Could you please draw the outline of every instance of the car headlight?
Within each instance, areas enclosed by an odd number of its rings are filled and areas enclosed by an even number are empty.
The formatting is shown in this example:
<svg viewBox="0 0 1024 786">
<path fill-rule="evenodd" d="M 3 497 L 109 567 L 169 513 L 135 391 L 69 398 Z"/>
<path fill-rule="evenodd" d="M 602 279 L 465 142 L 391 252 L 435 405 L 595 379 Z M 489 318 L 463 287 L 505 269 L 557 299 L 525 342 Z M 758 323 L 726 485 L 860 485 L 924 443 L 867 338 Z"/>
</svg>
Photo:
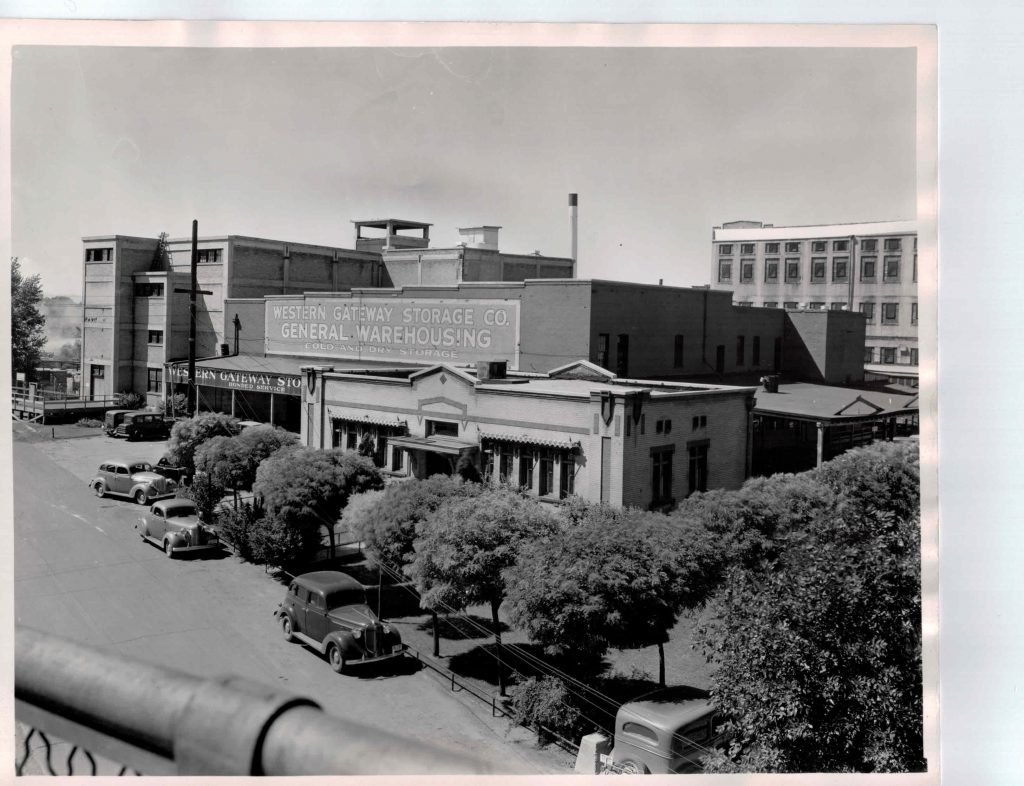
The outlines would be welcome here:
<svg viewBox="0 0 1024 786">
<path fill-rule="evenodd" d="M 357 629 L 353 632 L 353 636 L 356 640 L 357 639 L 361 638 L 362 634 L 362 630 L 361 629 Z"/>
<path fill-rule="evenodd" d="M 383 627 L 383 632 L 386 634 L 390 634 L 391 630 L 390 626 L 385 624 Z"/>
</svg>

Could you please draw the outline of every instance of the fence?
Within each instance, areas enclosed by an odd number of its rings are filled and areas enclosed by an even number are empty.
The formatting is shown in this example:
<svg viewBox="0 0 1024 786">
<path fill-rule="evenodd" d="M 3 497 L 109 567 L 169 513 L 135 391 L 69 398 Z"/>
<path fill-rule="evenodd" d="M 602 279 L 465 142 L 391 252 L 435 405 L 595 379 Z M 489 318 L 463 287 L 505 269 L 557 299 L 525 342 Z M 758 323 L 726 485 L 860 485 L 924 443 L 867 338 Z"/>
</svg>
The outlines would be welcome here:
<svg viewBox="0 0 1024 786">
<path fill-rule="evenodd" d="M 77 762 L 88 763 L 93 775 L 96 771 L 95 755 L 124 765 L 120 773 L 266 776 L 408 774 L 490 774 L 496 770 L 482 762 L 328 715 L 312 700 L 290 695 L 242 678 L 201 679 L 107 653 L 27 628 L 17 627 L 15 641 L 15 717 L 30 730 L 16 758 L 16 771 L 22 775 L 32 754 L 29 741 L 38 734 L 45 745 L 47 770 L 56 775 L 51 759 L 52 736 L 73 746 L 65 764 L 71 775 Z"/>
</svg>

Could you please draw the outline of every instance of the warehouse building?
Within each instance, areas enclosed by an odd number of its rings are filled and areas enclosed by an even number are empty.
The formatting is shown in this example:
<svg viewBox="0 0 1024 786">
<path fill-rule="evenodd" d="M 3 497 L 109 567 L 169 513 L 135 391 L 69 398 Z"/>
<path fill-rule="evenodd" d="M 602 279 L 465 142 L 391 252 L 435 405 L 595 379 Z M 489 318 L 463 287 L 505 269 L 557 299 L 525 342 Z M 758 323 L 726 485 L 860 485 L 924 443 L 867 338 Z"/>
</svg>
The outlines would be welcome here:
<svg viewBox="0 0 1024 786">
<path fill-rule="evenodd" d="M 913 220 L 803 226 L 776 226 L 758 221 L 732 221 L 712 229 L 712 280 L 714 288 L 732 291 L 738 305 L 768 308 L 853 311 L 863 314 L 866 326 L 863 360 L 869 378 L 884 379 L 916 386 L 918 375 L 917 225 Z"/>
<path fill-rule="evenodd" d="M 475 370 L 442 363 L 415 369 L 388 368 L 339 370 L 328 364 L 303 367 L 301 441 L 308 446 L 367 450 L 386 472 L 402 477 L 453 473 L 460 459 L 473 462 L 487 482 L 505 482 L 525 488 L 540 499 L 554 502 L 572 494 L 613 505 L 666 509 L 693 492 L 716 488 L 738 488 L 749 473 L 753 388 L 626 379 L 582 359 L 537 375 L 508 371 L 506 362 L 481 362 Z"/>
</svg>

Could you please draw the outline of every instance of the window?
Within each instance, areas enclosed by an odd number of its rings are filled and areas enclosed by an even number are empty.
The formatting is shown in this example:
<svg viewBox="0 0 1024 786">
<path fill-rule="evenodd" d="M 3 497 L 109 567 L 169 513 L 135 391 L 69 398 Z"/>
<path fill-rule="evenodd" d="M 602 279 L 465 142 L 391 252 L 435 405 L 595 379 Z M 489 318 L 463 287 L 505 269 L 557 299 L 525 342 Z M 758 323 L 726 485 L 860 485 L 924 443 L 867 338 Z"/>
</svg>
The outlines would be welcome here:
<svg viewBox="0 0 1024 786">
<path fill-rule="evenodd" d="M 788 282 L 798 282 L 800 279 L 800 271 L 799 260 L 795 259 L 786 259 L 786 273 L 785 280 Z"/>
<path fill-rule="evenodd" d="M 916 348 L 910 348 L 910 364 L 914 366 L 919 366 L 919 350 Z"/>
<path fill-rule="evenodd" d="M 895 364 L 896 360 L 896 349 L 891 347 L 887 348 L 881 348 L 881 362 L 884 364 Z"/>
<path fill-rule="evenodd" d="M 681 368 L 684 364 L 684 336 L 680 334 L 676 334 L 674 342 L 673 364 L 675 368 Z"/>
<path fill-rule="evenodd" d="M 835 240 L 832 244 L 832 248 L 833 252 L 847 252 L 849 245 L 849 240 Z"/>
<path fill-rule="evenodd" d="M 426 436 L 440 436 L 459 437 L 459 427 L 458 423 L 444 421 L 432 420 L 427 419 L 426 422 Z"/>
<path fill-rule="evenodd" d="M 162 392 L 162 369 L 158 368 L 147 369 L 147 392 L 158 393 Z"/>
<path fill-rule="evenodd" d="M 539 490 L 538 492 L 540 496 L 547 496 L 555 492 L 554 481 L 554 453 L 549 450 L 545 450 L 540 453 L 539 467 L 540 471 L 539 476 Z"/>
<path fill-rule="evenodd" d="M 734 304 L 737 306 L 742 307 L 752 307 L 754 302 L 750 301 L 741 301 Z"/>
<path fill-rule="evenodd" d="M 779 260 L 777 259 L 765 259 L 765 282 L 778 282 L 778 274 Z"/>
<path fill-rule="evenodd" d="M 533 488 L 534 462 L 534 453 L 523 450 L 520 455 L 519 470 L 519 486 L 529 489 Z"/>
<path fill-rule="evenodd" d="M 162 297 L 164 294 L 164 284 L 152 282 L 138 282 L 134 284 L 134 295 L 137 297 Z"/>
<path fill-rule="evenodd" d="M 510 446 L 505 445 L 499 448 L 499 480 L 504 483 L 512 481 L 514 454 Z"/>
<path fill-rule="evenodd" d="M 877 252 L 877 239 L 863 239 L 861 243 L 861 248 L 862 252 Z"/>
<path fill-rule="evenodd" d="M 688 444 L 689 470 L 689 493 L 702 492 L 707 490 L 708 460 L 708 443 Z"/>
<path fill-rule="evenodd" d="M 874 321 L 875 313 L 875 302 L 860 302 L 860 311 L 864 314 L 866 323 L 871 323 Z"/>
<path fill-rule="evenodd" d="M 671 432 L 672 424 L 671 419 L 660 419 L 656 421 L 656 434 L 667 434 Z"/>
<path fill-rule="evenodd" d="M 112 261 L 112 248 L 108 247 L 106 248 L 98 248 L 86 249 L 86 262 Z"/>
<path fill-rule="evenodd" d="M 913 276 L 912 278 L 913 282 L 917 282 L 918 271 L 917 264 L 917 254 L 914 254 L 913 259 Z"/>
<path fill-rule="evenodd" d="M 764 308 L 778 308 L 778 302 L 776 301 L 766 301 L 764 304 Z"/>
<path fill-rule="evenodd" d="M 619 334 L 617 344 L 617 360 L 616 375 L 623 378 L 628 377 L 628 364 L 629 338 L 629 334 Z"/>
<path fill-rule="evenodd" d="M 914 236 L 913 245 L 913 250 L 916 252 L 918 248 L 918 239 L 916 235 Z"/>
<path fill-rule="evenodd" d="M 692 421 L 692 430 L 696 431 L 700 429 L 706 428 L 707 424 L 707 416 L 693 416 Z"/>
<path fill-rule="evenodd" d="M 221 257 L 221 249 L 202 249 L 197 252 L 197 263 L 215 263 L 220 261 Z"/>
<path fill-rule="evenodd" d="M 915 302 L 911 304 L 911 324 L 914 325 L 918 324 L 918 303 Z"/>
<path fill-rule="evenodd" d="M 752 357 L 751 361 L 753 366 L 760 366 L 760 336 L 754 336 L 752 342 Z"/>
<path fill-rule="evenodd" d="M 848 281 L 848 275 L 849 261 L 848 257 L 835 257 L 833 260 L 833 282 L 844 282 Z"/>
<path fill-rule="evenodd" d="M 825 280 L 826 270 L 826 258 L 816 257 L 811 259 L 811 278 L 812 282 L 822 282 Z"/>
<path fill-rule="evenodd" d="M 826 251 L 826 241 L 813 241 L 811 245 L 813 253 L 820 253 Z"/>
<path fill-rule="evenodd" d="M 882 303 L 882 325 L 890 324 L 891 325 L 898 324 L 898 303 Z"/>
<path fill-rule="evenodd" d="M 149 330 L 148 333 L 148 344 L 153 345 L 163 345 L 163 331 L 155 330 Z"/>
<path fill-rule="evenodd" d="M 749 255 L 755 253 L 755 248 L 754 244 L 750 243 L 751 244 L 741 244 L 740 249 L 741 254 Z"/>
<path fill-rule="evenodd" d="M 661 504 L 670 502 L 672 498 L 672 458 L 675 446 L 666 446 L 668 447 L 652 448 L 651 452 L 652 464 L 652 504 Z"/>
<path fill-rule="evenodd" d="M 846 304 L 841 302 L 833 302 L 829 304 L 830 310 L 835 311 L 842 311 L 846 309 Z"/>
<path fill-rule="evenodd" d="M 403 469 L 404 455 L 404 451 L 399 448 L 392 447 L 391 461 L 390 470 L 393 472 L 401 472 Z"/>
<path fill-rule="evenodd" d="M 776 243 L 765 243 L 765 254 L 775 254 L 779 253 L 779 243 L 775 242 Z"/>
<path fill-rule="evenodd" d="M 810 310 L 824 310 L 826 305 L 824 302 L 809 302 L 807 306 Z"/>
<path fill-rule="evenodd" d="M 736 366 L 742 366 L 745 364 L 745 336 L 741 335 L 736 338 Z"/>
<path fill-rule="evenodd" d="M 884 247 L 885 251 L 901 251 L 901 238 L 889 238 L 884 240 Z"/>
<path fill-rule="evenodd" d="M 574 490 L 575 461 L 572 455 L 567 453 L 563 453 L 560 460 L 560 476 L 559 497 L 563 499 L 573 494 Z"/>
<path fill-rule="evenodd" d="M 876 269 L 877 257 L 872 256 L 870 257 L 862 257 L 861 264 L 861 280 L 874 280 L 876 276 Z"/>
<path fill-rule="evenodd" d="M 784 309 L 791 310 L 797 310 L 799 307 L 799 302 L 794 302 L 788 301 L 783 303 Z"/>
<path fill-rule="evenodd" d="M 598 334 L 596 365 L 609 369 L 609 359 L 610 335 L 606 333 L 602 333 Z"/>
<path fill-rule="evenodd" d="M 346 444 L 345 446 L 347 450 L 358 450 L 358 434 L 356 426 L 353 422 L 346 425 Z"/>
<path fill-rule="evenodd" d="M 733 248 L 732 244 L 720 244 L 719 247 L 719 255 L 731 255 L 733 252 Z"/>
<path fill-rule="evenodd" d="M 884 264 L 884 280 L 888 282 L 899 280 L 900 266 L 900 257 L 886 257 Z"/>
<path fill-rule="evenodd" d="M 752 282 L 754 277 L 754 260 L 741 260 L 741 272 L 740 281 L 747 283 Z"/>
<path fill-rule="evenodd" d="M 727 282 L 731 281 L 731 270 L 732 260 L 722 260 L 719 264 L 719 274 L 718 278 L 719 282 Z"/>
<path fill-rule="evenodd" d="M 874 347 L 869 346 L 865 346 L 864 363 L 868 364 L 873 363 L 874 359 Z"/>
<path fill-rule="evenodd" d="M 800 253 L 800 242 L 785 242 L 785 253 Z"/>
</svg>

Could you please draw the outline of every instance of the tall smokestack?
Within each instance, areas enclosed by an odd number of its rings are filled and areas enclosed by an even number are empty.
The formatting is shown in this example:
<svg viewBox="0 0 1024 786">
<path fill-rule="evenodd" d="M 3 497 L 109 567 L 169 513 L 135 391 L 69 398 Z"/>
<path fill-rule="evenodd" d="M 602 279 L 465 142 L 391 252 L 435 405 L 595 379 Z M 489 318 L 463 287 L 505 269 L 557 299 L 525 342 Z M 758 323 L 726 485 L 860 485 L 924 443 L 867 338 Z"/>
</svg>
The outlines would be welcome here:
<svg viewBox="0 0 1024 786">
<path fill-rule="evenodd" d="M 577 271 L 578 245 L 578 197 L 576 193 L 570 193 L 568 196 L 568 202 L 570 215 L 571 257 L 573 261 L 572 270 L 572 277 L 576 279 Z"/>
</svg>

